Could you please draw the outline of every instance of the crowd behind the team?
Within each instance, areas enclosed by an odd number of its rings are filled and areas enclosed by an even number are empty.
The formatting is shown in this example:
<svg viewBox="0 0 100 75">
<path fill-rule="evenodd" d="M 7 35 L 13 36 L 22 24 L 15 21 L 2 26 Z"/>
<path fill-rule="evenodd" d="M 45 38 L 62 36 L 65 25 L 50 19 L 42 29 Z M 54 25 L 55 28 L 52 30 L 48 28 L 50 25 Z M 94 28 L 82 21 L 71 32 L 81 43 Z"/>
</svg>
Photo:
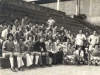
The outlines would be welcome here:
<svg viewBox="0 0 100 75">
<path fill-rule="evenodd" d="M 79 30 L 79 34 L 75 35 L 70 31 L 69 31 L 62 26 L 63 27 L 59 28 L 54 24 L 56 23 L 54 19 L 51 16 L 49 19 L 46 23 L 47 24 L 42 23 L 42 24 L 37 23 L 34 25 L 29 19 L 27 15 L 25 15 L 25 16 L 20 22 L 19 18 L 17 18 L 9 23 L 7 22 L 2 23 L 0 26 L 0 47 L 2 47 L 2 57 L 7 58 L 9 58 L 12 72 L 13 71 L 16 72 L 16 70 L 14 66 L 14 56 L 18 56 L 17 57 L 18 70 L 23 71 L 23 68 L 24 64 L 28 68 L 32 68 L 50 66 L 60 64 L 66 64 L 70 63 L 75 64 L 79 64 L 82 62 L 84 65 L 86 60 L 88 63 L 89 64 L 93 63 L 97 66 L 100 59 L 100 44 L 99 35 L 95 32 L 97 31 L 93 31 L 93 34 L 90 35 L 89 32 L 85 32 L 83 35 L 83 30 Z M 26 65 L 25 61 L 22 60 L 25 59 L 26 61 Z M 92 62 L 90 61 L 95 60 Z"/>
</svg>

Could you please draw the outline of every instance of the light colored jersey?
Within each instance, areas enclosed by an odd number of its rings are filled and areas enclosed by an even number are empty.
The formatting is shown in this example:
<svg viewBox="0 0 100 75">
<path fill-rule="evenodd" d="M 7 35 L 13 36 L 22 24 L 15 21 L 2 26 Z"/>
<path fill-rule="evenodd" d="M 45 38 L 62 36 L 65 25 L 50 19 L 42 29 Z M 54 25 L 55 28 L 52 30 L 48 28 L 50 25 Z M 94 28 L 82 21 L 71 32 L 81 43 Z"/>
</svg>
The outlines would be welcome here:
<svg viewBox="0 0 100 75">
<path fill-rule="evenodd" d="M 55 22 L 52 18 L 50 21 L 49 19 L 47 23 L 50 25 L 53 25 Z"/>
<path fill-rule="evenodd" d="M 86 36 L 83 34 L 78 34 L 76 37 L 76 45 L 78 45 L 83 46 L 84 42 L 85 39 L 86 41 Z"/>
</svg>

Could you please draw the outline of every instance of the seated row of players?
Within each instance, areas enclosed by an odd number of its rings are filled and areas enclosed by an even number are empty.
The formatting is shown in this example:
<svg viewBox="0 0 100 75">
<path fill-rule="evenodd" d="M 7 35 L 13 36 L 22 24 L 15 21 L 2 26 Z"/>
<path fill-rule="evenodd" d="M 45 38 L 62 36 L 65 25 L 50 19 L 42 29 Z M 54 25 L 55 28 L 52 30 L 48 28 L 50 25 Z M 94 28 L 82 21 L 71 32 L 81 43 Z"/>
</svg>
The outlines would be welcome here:
<svg viewBox="0 0 100 75">
<path fill-rule="evenodd" d="M 24 24 L 20 25 L 18 23 L 18 26 L 14 24 L 13 24 L 12 28 L 8 23 L 8 27 L 6 29 L 3 25 L 4 30 L 2 30 L 2 35 L 1 33 L 0 41 L 3 40 L 2 50 L 2 54 L 4 58 L 9 56 L 9 58 L 11 66 L 11 70 L 15 72 L 16 71 L 14 67 L 14 63 L 13 58 L 14 60 L 13 56 L 17 56 L 18 70 L 23 70 L 22 67 L 24 64 L 22 58 L 26 58 L 26 66 L 29 67 L 35 67 L 42 66 L 42 67 L 46 65 L 51 66 L 51 64 L 62 64 L 63 60 L 67 61 L 67 56 L 72 54 L 75 61 L 75 62 L 80 60 L 80 57 L 83 62 L 85 60 L 87 51 L 92 55 L 95 56 L 100 57 L 99 43 L 100 42 L 99 37 L 96 32 L 95 30 L 92 35 L 89 36 L 88 34 L 84 35 L 81 29 L 79 32 L 80 33 L 76 35 L 76 38 L 74 37 L 70 31 L 68 31 L 63 27 L 58 31 L 57 31 L 58 29 L 56 25 L 55 27 L 49 24 L 48 27 L 45 27 L 43 23 L 42 26 L 39 26 L 37 23 L 34 27 L 30 21 L 28 25 Z M 33 58 L 34 60 L 35 58 L 35 63 L 32 62 L 34 62 Z M 24 23 L 23 20 L 22 22 Z M 89 44 L 89 48 L 88 46 Z M 54 23 L 54 20 L 53 21 Z"/>
</svg>

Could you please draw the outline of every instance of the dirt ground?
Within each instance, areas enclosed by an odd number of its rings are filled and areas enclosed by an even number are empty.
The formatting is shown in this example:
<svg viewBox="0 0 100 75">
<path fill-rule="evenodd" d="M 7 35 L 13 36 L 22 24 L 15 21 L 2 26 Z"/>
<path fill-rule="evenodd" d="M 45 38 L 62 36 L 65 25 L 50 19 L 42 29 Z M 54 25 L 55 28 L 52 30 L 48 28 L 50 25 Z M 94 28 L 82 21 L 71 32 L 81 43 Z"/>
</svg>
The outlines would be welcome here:
<svg viewBox="0 0 100 75">
<path fill-rule="evenodd" d="M 86 66 L 88 65 L 82 66 L 68 65 L 59 65 L 55 66 L 42 68 L 30 69 L 25 69 L 25 71 L 21 72 L 23 71 L 13 72 L 8 68 L 9 69 L 0 69 L 0 75 L 100 75 L 100 66 Z"/>
</svg>

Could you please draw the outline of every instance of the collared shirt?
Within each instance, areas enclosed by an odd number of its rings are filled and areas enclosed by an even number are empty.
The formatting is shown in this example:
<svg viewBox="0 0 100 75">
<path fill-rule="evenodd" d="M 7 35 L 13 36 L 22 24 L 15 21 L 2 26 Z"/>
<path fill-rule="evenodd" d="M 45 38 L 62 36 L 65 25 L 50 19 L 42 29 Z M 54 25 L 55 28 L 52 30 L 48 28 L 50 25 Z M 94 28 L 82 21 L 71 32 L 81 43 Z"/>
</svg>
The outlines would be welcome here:
<svg viewBox="0 0 100 75">
<path fill-rule="evenodd" d="M 78 45 L 83 46 L 84 42 L 85 39 L 86 41 L 86 36 L 83 34 L 78 34 L 76 37 L 76 45 Z"/>
</svg>

